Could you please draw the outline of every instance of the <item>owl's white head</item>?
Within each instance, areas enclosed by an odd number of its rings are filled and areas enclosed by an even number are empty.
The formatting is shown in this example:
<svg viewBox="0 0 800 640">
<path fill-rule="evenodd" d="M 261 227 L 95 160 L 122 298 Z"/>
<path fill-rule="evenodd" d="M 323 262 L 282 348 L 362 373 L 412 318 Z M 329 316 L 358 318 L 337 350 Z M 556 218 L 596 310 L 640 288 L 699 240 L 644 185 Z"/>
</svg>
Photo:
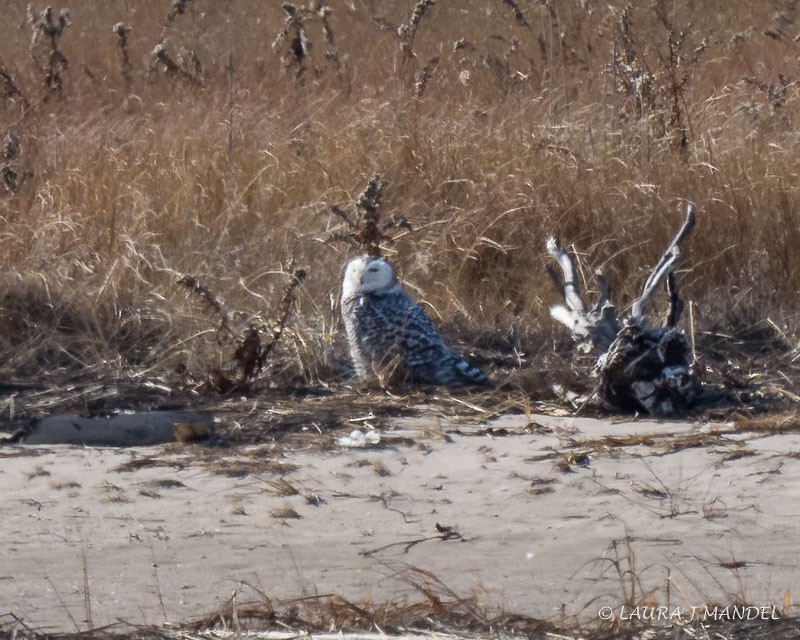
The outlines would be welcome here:
<svg viewBox="0 0 800 640">
<path fill-rule="evenodd" d="M 376 293 L 380 294 L 387 293 L 394 287 L 398 286 L 397 278 L 393 268 L 383 257 L 359 256 L 348 263 L 346 267 L 343 282 L 342 300 L 346 300 L 358 294 Z"/>
</svg>

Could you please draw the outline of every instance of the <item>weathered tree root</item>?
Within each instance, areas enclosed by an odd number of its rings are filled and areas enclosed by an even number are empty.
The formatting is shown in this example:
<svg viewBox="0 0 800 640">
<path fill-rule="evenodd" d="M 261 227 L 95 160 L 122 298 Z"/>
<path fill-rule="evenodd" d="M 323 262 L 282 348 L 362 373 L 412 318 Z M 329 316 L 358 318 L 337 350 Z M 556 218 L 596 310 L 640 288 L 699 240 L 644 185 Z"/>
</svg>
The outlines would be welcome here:
<svg viewBox="0 0 800 640">
<path fill-rule="evenodd" d="M 687 208 L 686 219 L 646 281 L 642 295 L 633 302 L 631 313 L 620 328 L 613 305 L 609 301 L 605 280 L 598 274 L 600 301 L 589 311 L 580 297 L 574 261 L 555 238 L 547 238 L 547 250 L 558 263 L 563 274 L 563 286 L 552 269 L 548 270 L 561 291 L 567 306 L 558 305 L 551 308 L 551 316 L 569 328 L 581 351 L 596 353 L 597 359 L 591 373 L 597 380 L 595 396 L 605 408 L 621 411 L 645 411 L 652 415 L 668 415 L 689 408 L 699 395 L 700 386 L 693 372 L 692 351 L 686 334 L 677 327 L 684 305 L 679 296 L 674 271 L 681 257 L 680 246 L 695 225 L 696 208 L 691 203 Z M 663 327 L 645 328 L 644 307 L 663 281 L 670 297 L 670 308 Z"/>
<path fill-rule="evenodd" d="M 611 345 L 608 351 L 599 357 L 593 372 L 599 383 L 598 395 L 606 409 L 630 412 L 644 410 L 653 415 L 665 416 L 689 408 L 698 396 L 699 390 L 691 365 L 691 348 L 686 335 L 682 330 L 672 327 L 644 328 L 638 323 L 626 323 Z"/>
</svg>

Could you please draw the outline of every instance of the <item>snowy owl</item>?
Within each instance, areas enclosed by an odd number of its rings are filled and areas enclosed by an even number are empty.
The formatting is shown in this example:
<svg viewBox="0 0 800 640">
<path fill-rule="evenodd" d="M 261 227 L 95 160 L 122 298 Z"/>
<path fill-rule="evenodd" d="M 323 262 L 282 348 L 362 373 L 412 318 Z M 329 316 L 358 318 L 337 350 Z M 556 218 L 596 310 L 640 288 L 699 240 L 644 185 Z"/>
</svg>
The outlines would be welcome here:
<svg viewBox="0 0 800 640">
<path fill-rule="evenodd" d="M 444 342 L 438 331 L 424 311 L 407 296 L 399 282 L 392 266 L 382 257 L 360 256 L 349 262 L 345 270 L 341 304 L 351 356 L 359 378 L 364 379 L 398 365 L 410 381 L 422 384 L 453 386 L 469 384 L 489 385 L 486 375 L 453 352 Z"/>
</svg>

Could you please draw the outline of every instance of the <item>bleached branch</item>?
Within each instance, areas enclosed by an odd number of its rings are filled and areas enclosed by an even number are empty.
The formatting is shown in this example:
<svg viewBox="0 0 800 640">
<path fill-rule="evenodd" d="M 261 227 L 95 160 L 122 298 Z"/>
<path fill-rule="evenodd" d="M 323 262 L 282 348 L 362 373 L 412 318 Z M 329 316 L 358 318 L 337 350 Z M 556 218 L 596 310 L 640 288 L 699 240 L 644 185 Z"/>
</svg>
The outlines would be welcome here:
<svg viewBox="0 0 800 640">
<path fill-rule="evenodd" d="M 663 281 L 675 268 L 681 257 L 680 245 L 685 239 L 694 227 L 696 218 L 696 209 L 693 203 L 688 203 L 685 221 L 679 231 L 667 247 L 664 253 L 645 283 L 642 295 L 632 304 L 631 321 L 641 323 L 643 320 L 643 311 L 651 296 Z"/>
<path fill-rule="evenodd" d="M 593 349 L 601 353 L 605 351 L 616 336 L 618 329 L 615 311 L 608 299 L 608 289 L 606 281 L 602 274 L 597 274 L 598 285 L 600 292 L 600 299 L 591 311 L 587 311 L 587 307 L 581 298 L 576 266 L 574 260 L 563 248 L 558 240 L 552 236 L 547 239 L 546 246 L 548 253 L 559 263 L 563 276 L 562 284 L 552 269 L 548 269 L 552 279 L 561 292 L 566 305 L 555 305 L 550 308 L 550 314 L 553 319 L 565 325 L 570 331 L 574 339 L 581 344 L 582 350 L 589 351 Z"/>
</svg>

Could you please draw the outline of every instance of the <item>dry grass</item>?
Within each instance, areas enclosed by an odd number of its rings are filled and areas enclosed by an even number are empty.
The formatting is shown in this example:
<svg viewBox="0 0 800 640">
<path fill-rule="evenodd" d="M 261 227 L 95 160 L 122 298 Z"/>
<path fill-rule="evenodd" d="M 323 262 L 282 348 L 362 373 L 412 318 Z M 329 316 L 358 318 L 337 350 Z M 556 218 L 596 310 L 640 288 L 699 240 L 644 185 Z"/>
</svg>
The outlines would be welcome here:
<svg viewBox="0 0 800 640">
<path fill-rule="evenodd" d="M 353 250 L 331 239 L 350 230 L 333 209 L 353 206 L 371 176 L 378 174 L 388 183 L 382 193 L 383 220 L 408 218 L 413 228 L 398 227 L 382 249 L 397 265 L 407 285 L 454 342 L 458 336 L 476 348 L 526 355 L 516 369 L 549 370 L 562 334 L 546 314 L 556 297 L 542 266 L 548 232 L 574 243 L 583 268 L 602 265 L 619 301 L 630 301 L 690 199 L 699 205 L 699 222 L 679 278 L 699 336 L 766 328 L 796 350 L 800 301 L 800 195 L 795 185 L 800 168 L 795 27 L 775 17 L 775 8 L 748 3 L 659 3 L 660 13 L 645 7 L 622 11 L 623 3 L 426 3 L 357 0 L 303 13 L 299 22 L 277 4 L 243 0 L 183 3 L 176 14 L 163 1 L 71 4 L 68 24 L 34 62 L 23 5 L 9 6 L 0 29 L 0 136 L 16 135 L 20 150 L 0 164 L 17 177 L 0 185 L 0 349 L 4 371 L 18 376 L 70 374 L 167 378 L 194 387 L 220 372 L 227 381 L 258 372 L 273 386 L 342 382 L 350 373 L 336 306 L 341 267 Z M 239 333 L 222 337 L 196 300 L 175 282 L 190 273 L 222 301 Z M 237 351 L 252 328 L 269 344 L 272 327 L 282 337 L 263 363 Z M 295 264 L 309 268 L 287 320 L 280 301 Z M 533 374 L 508 378 L 524 389 L 539 390 Z"/>
<path fill-rule="evenodd" d="M 31 471 L 26 473 L 27 480 L 32 480 L 39 477 L 47 477 L 52 474 L 40 465 L 36 465 Z"/>
<path fill-rule="evenodd" d="M 290 505 L 285 504 L 270 511 L 271 517 L 278 519 L 299 519 L 303 517 Z"/>
<path fill-rule="evenodd" d="M 63 491 L 63 490 L 80 488 L 81 484 L 76 481 L 68 481 L 64 482 L 52 482 L 49 487 L 55 491 Z"/>
<path fill-rule="evenodd" d="M 557 629 L 553 624 L 532 618 L 489 611 L 479 603 L 477 594 L 465 596 L 456 593 L 432 573 L 417 567 L 410 566 L 397 572 L 397 576 L 408 583 L 408 594 L 395 600 L 377 601 L 370 597 L 355 601 L 336 594 L 312 595 L 281 602 L 251 584 L 243 584 L 224 607 L 193 625 L 194 632 L 205 632 L 215 629 L 227 629 L 239 631 L 270 628 L 302 629 L 308 632 L 316 631 L 329 632 L 365 630 L 383 633 L 423 633 L 428 630 L 450 633 L 469 632 L 493 633 L 497 630 L 512 634 L 516 633 L 529 637 Z"/>
<path fill-rule="evenodd" d="M 289 482 L 283 478 L 279 478 L 275 480 L 268 480 L 266 481 L 270 488 L 270 493 L 273 495 L 283 497 L 295 495 L 299 495 L 299 490 Z"/>
<path fill-rule="evenodd" d="M 229 477 L 241 478 L 246 477 L 252 474 L 264 473 L 287 474 L 297 469 L 297 466 L 289 463 L 271 460 L 261 460 L 257 459 L 251 460 L 230 460 L 223 458 L 208 465 L 208 470 L 213 473 Z"/>
</svg>

